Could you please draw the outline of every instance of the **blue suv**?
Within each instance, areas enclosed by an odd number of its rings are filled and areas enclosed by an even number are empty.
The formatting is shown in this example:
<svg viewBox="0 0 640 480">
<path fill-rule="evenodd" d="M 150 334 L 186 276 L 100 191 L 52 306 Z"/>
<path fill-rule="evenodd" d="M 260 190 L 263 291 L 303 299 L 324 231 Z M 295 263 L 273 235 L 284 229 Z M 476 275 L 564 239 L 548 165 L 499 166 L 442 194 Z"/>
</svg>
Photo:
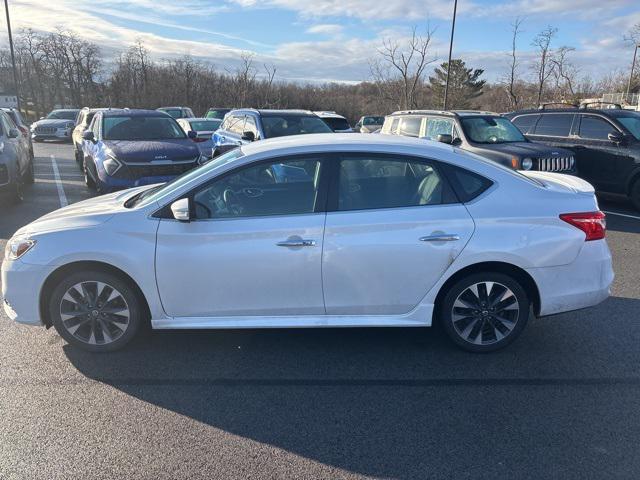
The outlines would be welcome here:
<svg viewBox="0 0 640 480">
<path fill-rule="evenodd" d="M 120 111 L 110 110 L 100 111 L 96 113 L 90 126 L 83 134 L 83 170 L 87 186 L 101 193 L 142 185 L 166 182 L 207 160 L 200 152 L 194 140 L 195 131 L 187 135 L 174 119 L 166 113 L 150 110 L 124 110 Z"/>
<path fill-rule="evenodd" d="M 333 133 L 332 129 L 318 116 L 311 111 L 301 110 L 272 110 L 236 109 L 226 114 L 220 128 L 214 134 L 212 138 L 214 145 L 212 154 L 214 157 L 239 146 L 258 140 L 291 135 L 322 133 Z"/>
</svg>

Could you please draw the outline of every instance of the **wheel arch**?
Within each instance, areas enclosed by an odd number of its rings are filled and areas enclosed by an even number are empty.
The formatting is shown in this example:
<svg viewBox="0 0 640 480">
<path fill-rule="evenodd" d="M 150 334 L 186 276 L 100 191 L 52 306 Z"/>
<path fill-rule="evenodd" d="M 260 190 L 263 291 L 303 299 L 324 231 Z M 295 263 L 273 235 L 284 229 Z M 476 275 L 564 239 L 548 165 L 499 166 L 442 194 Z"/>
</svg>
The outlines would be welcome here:
<svg viewBox="0 0 640 480">
<path fill-rule="evenodd" d="M 631 174 L 626 187 L 626 192 L 627 196 L 630 196 L 633 188 L 636 183 L 636 182 L 640 182 L 640 167 L 637 167 Z"/>
<path fill-rule="evenodd" d="M 496 272 L 511 276 L 520 283 L 527 293 L 532 296 L 531 301 L 532 301 L 535 315 L 539 315 L 541 302 L 539 290 L 537 285 L 531 275 L 522 268 L 509 263 L 496 261 L 489 261 L 469 265 L 459 270 L 450 276 L 440 288 L 434 302 L 434 319 L 439 317 L 440 311 L 439 311 L 442 301 L 453 284 L 462 278 L 471 274 L 485 272 Z"/>
<path fill-rule="evenodd" d="M 59 267 L 50 274 L 46 279 L 41 289 L 39 299 L 39 311 L 43 324 L 49 329 L 52 325 L 47 313 L 48 309 L 47 305 L 51 295 L 57 283 L 66 276 L 79 271 L 88 270 L 98 270 L 118 276 L 129 284 L 133 289 L 141 301 L 145 316 L 147 320 L 151 318 L 149 303 L 143 292 L 134 279 L 124 271 L 108 263 L 97 261 L 77 261 Z"/>
</svg>

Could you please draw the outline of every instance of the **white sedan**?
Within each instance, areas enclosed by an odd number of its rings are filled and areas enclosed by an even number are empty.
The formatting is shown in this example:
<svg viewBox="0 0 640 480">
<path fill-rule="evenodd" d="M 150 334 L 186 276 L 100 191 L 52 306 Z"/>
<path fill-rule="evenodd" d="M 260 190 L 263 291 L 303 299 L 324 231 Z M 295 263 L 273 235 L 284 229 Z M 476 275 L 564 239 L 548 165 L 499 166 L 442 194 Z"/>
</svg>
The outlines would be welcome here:
<svg viewBox="0 0 640 480">
<path fill-rule="evenodd" d="M 590 184 L 575 177 L 551 173 L 519 173 L 453 147 L 409 138 L 352 134 L 320 134 L 289 137 L 257 142 L 232 151 L 164 185 L 141 187 L 92 199 L 57 210 L 20 229 L 7 244 L 2 271 L 3 306 L 9 317 L 24 324 L 52 326 L 72 345 L 96 352 L 116 350 L 130 341 L 145 321 L 156 329 L 319 327 L 423 327 L 439 321 L 457 346 L 478 352 L 494 350 L 513 342 L 531 318 L 592 306 L 607 298 L 613 277 L 611 258 L 605 238 L 605 223 Z"/>
</svg>

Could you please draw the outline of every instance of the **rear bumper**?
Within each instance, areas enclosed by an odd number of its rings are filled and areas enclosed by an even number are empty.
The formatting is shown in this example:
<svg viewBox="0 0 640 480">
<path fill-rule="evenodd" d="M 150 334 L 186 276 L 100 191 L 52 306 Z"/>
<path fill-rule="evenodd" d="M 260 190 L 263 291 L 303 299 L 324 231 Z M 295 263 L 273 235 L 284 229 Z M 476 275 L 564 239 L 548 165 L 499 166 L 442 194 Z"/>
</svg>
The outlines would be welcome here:
<svg viewBox="0 0 640 480">
<path fill-rule="evenodd" d="M 553 267 L 533 268 L 525 270 L 532 276 L 537 285 L 540 295 L 540 316 L 550 315 L 593 306 L 603 302 L 610 294 L 610 288 L 614 278 L 611 255 L 606 240 L 586 242 L 576 259 L 571 264 Z"/>
<path fill-rule="evenodd" d="M 39 299 L 41 290 L 45 280 L 56 267 L 52 266 L 32 265 L 23 263 L 19 260 L 9 262 L 5 261 L 2 265 L 1 271 L 2 281 L 2 301 L 5 312 L 10 319 L 20 323 L 37 326 L 43 324 L 39 309 Z"/>
</svg>

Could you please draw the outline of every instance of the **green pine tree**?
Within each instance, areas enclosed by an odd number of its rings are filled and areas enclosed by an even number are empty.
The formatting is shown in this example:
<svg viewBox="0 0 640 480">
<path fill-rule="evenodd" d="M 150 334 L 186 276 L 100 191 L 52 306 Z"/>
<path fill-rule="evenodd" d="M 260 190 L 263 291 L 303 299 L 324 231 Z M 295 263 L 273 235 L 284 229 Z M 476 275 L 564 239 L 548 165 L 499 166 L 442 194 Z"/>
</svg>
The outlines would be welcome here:
<svg viewBox="0 0 640 480">
<path fill-rule="evenodd" d="M 451 68 L 448 95 L 448 109 L 471 109 L 478 108 L 474 102 L 483 92 L 483 88 L 486 82 L 485 80 L 480 80 L 479 77 L 484 73 L 484 69 L 479 69 L 467 68 L 465 62 L 460 59 L 453 59 L 451 62 Z M 429 76 L 429 81 L 436 107 L 442 107 L 444 99 L 444 94 L 447 76 L 448 63 L 444 62 L 434 70 L 434 76 Z"/>
</svg>

